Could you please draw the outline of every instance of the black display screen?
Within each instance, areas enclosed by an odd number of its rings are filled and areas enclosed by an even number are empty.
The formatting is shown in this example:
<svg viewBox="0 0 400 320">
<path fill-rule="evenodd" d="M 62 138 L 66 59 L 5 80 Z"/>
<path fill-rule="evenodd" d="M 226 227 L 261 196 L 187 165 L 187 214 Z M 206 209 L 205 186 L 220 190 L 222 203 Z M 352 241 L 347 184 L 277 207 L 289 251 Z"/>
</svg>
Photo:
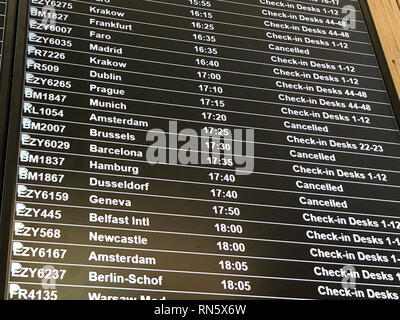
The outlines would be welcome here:
<svg viewBox="0 0 400 320">
<path fill-rule="evenodd" d="M 19 3 L 15 67 L 2 213 L 6 232 L 4 298 L 9 299 L 88 299 L 92 300 L 145 299 L 400 299 L 400 133 L 394 112 L 398 102 L 386 77 L 387 67 L 380 62 L 382 58 L 365 1 L 339 0 L 228 0 L 105 0 L 65 1 L 30 0 Z"/>
</svg>

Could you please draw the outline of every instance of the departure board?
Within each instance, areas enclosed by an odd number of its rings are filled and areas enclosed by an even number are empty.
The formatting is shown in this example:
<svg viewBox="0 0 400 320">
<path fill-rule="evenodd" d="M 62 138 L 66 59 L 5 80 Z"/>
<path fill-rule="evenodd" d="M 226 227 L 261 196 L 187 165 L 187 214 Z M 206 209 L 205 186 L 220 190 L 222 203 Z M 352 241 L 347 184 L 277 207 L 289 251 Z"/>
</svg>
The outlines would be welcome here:
<svg viewBox="0 0 400 320">
<path fill-rule="evenodd" d="M 1 1 L 0 2 L 0 66 L 1 66 L 3 42 L 4 36 L 4 31 L 5 21 L 6 11 L 7 1 L 3 0 Z"/>
<path fill-rule="evenodd" d="M 400 299 L 400 135 L 395 113 L 397 102 L 387 81 L 376 42 L 365 1 L 339 0 L 31 0 L 19 2 L 14 78 L 2 213 L 8 232 L 5 259 L 4 299 L 22 300 L 168 300 L 193 299 Z"/>
</svg>

